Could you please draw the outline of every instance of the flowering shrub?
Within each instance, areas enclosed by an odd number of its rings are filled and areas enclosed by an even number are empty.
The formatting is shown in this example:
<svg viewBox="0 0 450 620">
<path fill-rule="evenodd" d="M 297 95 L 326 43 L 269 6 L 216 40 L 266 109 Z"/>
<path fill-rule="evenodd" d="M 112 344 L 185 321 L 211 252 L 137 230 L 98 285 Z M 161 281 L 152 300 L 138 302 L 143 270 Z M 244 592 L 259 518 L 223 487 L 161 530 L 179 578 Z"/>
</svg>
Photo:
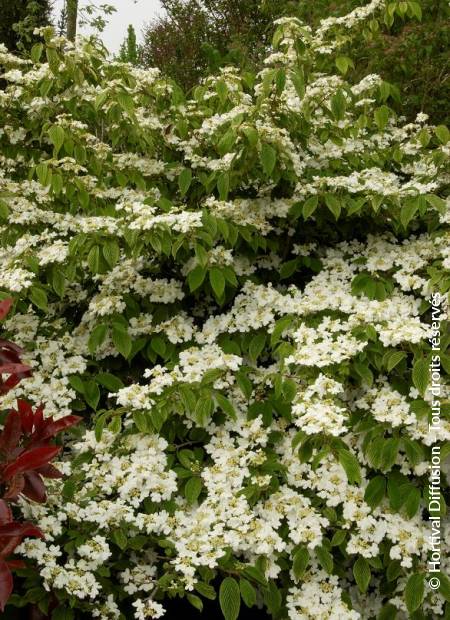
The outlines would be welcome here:
<svg viewBox="0 0 450 620">
<path fill-rule="evenodd" d="M 44 502 L 46 498 L 45 486 L 41 478 L 61 478 L 61 473 L 49 462 L 60 452 L 61 447 L 49 443 L 58 433 L 81 420 L 78 416 L 66 416 L 56 422 L 51 418 L 43 419 L 43 407 L 38 407 L 34 413 L 30 404 L 20 398 L 17 402 L 17 411 L 13 409 L 8 413 L 0 437 L 0 487 L 3 492 L 0 501 L 0 608 L 2 612 L 12 592 L 13 582 L 10 568 L 20 568 L 25 565 L 19 560 L 7 560 L 25 537 L 36 536 L 43 538 L 42 531 L 29 523 L 14 521 L 12 511 L 8 503 L 16 501 L 21 495 L 36 502 Z M 21 363 L 20 357 L 21 349 L 9 341 L 0 340 L 0 380 L 1 392 L 5 393 L 14 388 L 22 378 L 30 376 L 30 367 Z M 12 298 L 0 302 L 0 320 L 4 319 L 11 308 Z M 4 373 L 10 376 L 4 382 L 2 378 Z"/>
<path fill-rule="evenodd" d="M 0 179 L 3 244 L 0 255 L 1 287 L 17 299 L 17 312 L 5 324 L 26 350 L 33 376 L 5 396 L 6 404 L 25 394 L 57 419 L 78 410 L 89 427 L 71 446 L 71 460 L 59 464 L 67 480 L 50 480 L 46 505 L 22 501 L 23 515 L 38 522 L 47 540 L 25 540 L 19 549 L 38 569 L 23 572 L 25 591 L 13 604 L 37 603 L 45 614 L 54 598 L 53 617 L 158 618 L 165 614 L 165 599 L 184 597 L 197 609 L 217 595 L 225 620 L 237 620 L 242 606 L 265 608 L 274 619 L 433 618 L 448 614 L 449 584 L 443 573 L 439 591 L 425 586 L 428 551 L 428 473 L 432 447 L 439 446 L 443 461 L 449 447 L 448 386 L 447 292 L 450 287 L 448 172 L 449 132 L 444 126 L 427 126 L 425 113 L 406 126 L 388 107 L 392 87 L 373 74 L 352 85 L 340 75 L 323 73 L 323 57 L 332 55 L 367 18 L 375 18 L 383 2 L 375 0 L 343 18 L 324 20 L 314 33 L 296 19 L 280 19 L 264 69 L 256 77 L 226 68 L 197 87 L 190 99 L 158 73 L 107 60 L 93 41 L 82 41 L 75 50 L 45 30 L 46 43 L 35 47 L 30 62 L 1 51 L 8 87 L 0 96 L 2 114 L 1 155 L 5 173 Z M 428 386 L 432 347 L 438 343 L 442 368 L 442 420 L 438 431 L 428 428 L 434 400 Z M 442 339 L 431 344 L 431 301 L 440 302 Z"/>
</svg>

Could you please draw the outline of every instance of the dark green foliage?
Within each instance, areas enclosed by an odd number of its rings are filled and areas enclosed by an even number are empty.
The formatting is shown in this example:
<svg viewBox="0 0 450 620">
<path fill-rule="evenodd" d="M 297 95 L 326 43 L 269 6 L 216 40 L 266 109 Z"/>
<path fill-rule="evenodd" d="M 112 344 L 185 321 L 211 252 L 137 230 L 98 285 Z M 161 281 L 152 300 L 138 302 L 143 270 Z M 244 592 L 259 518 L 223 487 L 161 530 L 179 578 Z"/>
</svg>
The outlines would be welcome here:
<svg viewBox="0 0 450 620">
<path fill-rule="evenodd" d="M 161 0 L 167 15 L 153 21 L 144 31 L 144 42 L 140 50 L 140 62 L 145 66 L 156 66 L 187 89 L 193 87 L 200 78 L 224 65 L 231 63 L 252 70 L 257 69 L 271 40 L 274 20 L 284 15 L 294 15 L 315 29 L 322 18 L 344 15 L 361 4 L 358 0 L 342 0 L 338 3 L 325 0 L 298 3 L 290 0 L 237 2 L 233 0 Z M 355 80 L 369 73 L 378 73 L 387 81 L 394 84 L 401 95 L 395 104 L 396 111 L 412 119 L 419 111 L 426 111 L 433 123 L 449 123 L 450 75 L 450 12 L 448 3 L 443 0 L 421 0 L 412 4 L 405 15 L 399 1 L 388 3 L 393 16 L 387 11 L 382 22 L 370 21 L 352 44 L 351 58 L 356 68 L 351 77 Z"/>
<path fill-rule="evenodd" d="M 31 47 L 38 39 L 33 33 L 35 28 L 48 25 L 51 21 L 51 10 L 52 6 L 50 0 L 0 0 L 0 43 L 5 44 L 9 51 L 22 53 Z"/>
</svg>

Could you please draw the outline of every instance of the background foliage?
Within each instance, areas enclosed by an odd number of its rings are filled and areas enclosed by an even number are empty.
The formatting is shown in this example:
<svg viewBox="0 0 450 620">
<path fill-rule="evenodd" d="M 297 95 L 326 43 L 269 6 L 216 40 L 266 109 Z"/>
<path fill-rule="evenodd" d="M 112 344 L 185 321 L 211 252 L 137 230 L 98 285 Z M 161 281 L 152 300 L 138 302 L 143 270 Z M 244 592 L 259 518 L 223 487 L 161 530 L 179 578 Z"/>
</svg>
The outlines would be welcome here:
<svg viewBox="0 0 450 620">
<path fill-rule="evenodd" d="M 272 37 L 274 20 L 284 15 L 295 15 L 314 28 L 320 20 L 329 16 L 343 16 L 358 5 L 357 0 L 301 2 L 282 0 L 275 2 L 216 0 L 164 0 L 162 4 L 167 14 L 149 24 L 144 30 L 144 42 L 141 48 L 141 61 L 143 66 L 158 67 L 185 88 L 191 88 L 202 77 L 219 66 L 232 63 L 252 70 L 260 65 Z M 402 94 L 397 100 L 397 109 L 412 119 L 420 111 L 426 110 L 434 122 L 448 124 L 450 21 L 449 4 L 443 0 L 421 0 L 412 2 L 390 2 L 383 20 L 369 22 L 356 40 L 352 38 L 351 51 L 356 77 L 373 72 L 381 74 L 385 80 L 396 85 Z"/>
</svg>

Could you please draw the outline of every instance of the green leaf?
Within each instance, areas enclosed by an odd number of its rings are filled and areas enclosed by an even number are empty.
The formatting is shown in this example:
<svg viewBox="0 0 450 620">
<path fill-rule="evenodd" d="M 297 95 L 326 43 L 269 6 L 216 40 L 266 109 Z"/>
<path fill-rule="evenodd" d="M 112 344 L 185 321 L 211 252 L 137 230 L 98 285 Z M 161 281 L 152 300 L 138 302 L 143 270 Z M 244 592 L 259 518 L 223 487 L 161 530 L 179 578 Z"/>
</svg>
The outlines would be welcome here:
<svg viewBox="0 0 450 620">
<path fill-rule="evenodd" d="M 286 73 L 284 68 L 281 68 L 277 70 L 275 81 L 277 94 L 279 95 L 283 92 L 286 82 Z"/>
<path fill-rule="evenodd" d="M 236 580 L 231 577 L 226 577 L 221 583 L 219 591 L 219 602 L 225 620 L 238 620 L 240 609 L 240 589 Z"/>
<path fill-rule="evenodd" d="M 205 268 L 199 265 L 197 265 L 194 269 L 189 272 L 187 280 L 191 292 L 193 292 L 199 288 L 203 282 L 207 273 Z"/>
<path fill-rule="evenodd" d="M 5 221 L 8 220 L 10 214 L 10 210 L 7 204 L 2 200 L 0 200 L 0 218 Z"/>
<path fill-rule="evenodd" d="M 41 43 L 36 43 L 31 49 L 30 56 L 34 63 L 38 63 L 41 57 L 44 47 L 45 46 Z"/>
<path fill-rule="evenodd" d="M 336 120 L 340 120 L 344 118 L 345 113 L 347 106 L 347 101 L 345 96 L 341 90 L 338 90 L 335 95 L 332 96 L 331 101 L 331 109 L 334 116 Z"/>
<path fill-rule="evenodd" d="M 396 462 L 400 445 L 400 439 L 392 437 L 386 440 L 383 447 L 381 457 L 381 470 L 387 471 L 391 469 Z"/>
<path fill-rule="evenodd" d="M 49 175 L 49 171 L 47 166 L 45 163 L 41 163 L 36 166 L 35 171 L 36 171 L 36 175 L 41 185 L 46 186 L 48 181 Z"/>
<path fill-rule="evenodd" d="M 116 392 L 124 387 L 124 385 L 121 379 L 110 373 L 106 372 L 103 372 L 98 374 L 95 378 L 98 383 L 107 389 L 112 393 Z"/>
<path fill-rule="evenodd" d="M 310 555 L 306 547 L 302 547 L 294 554 L 293 561 L 293 571 L 296 578 L 299 579 L 302 577 L 308 565 L 310 559 Z"/>
<path fill-rule="evenodd" d="M 413 367 L 412 374 L 412 380 L 414 385 L 417 389 L 422 397 L 425 395 L 429 383 L 430 375 L 430 369 L 428 361 L 425 359 L 421 359 L 416 361 Z"/>
<path fill-rule="evenodd" d="M 299 264 L 299 260 L 297 258 L 286 262 L 282 264 L 279 270 L 280 279 L 286 279 L 290 277 L 295 273 L 297 269 Z"/>
<path fill-rule="evenodd" d="M 249 354 L 252 361 L 256 362 L 256 361 L 264 349 L 265 344 L 266 340 L 266 334 L 256 334 L 252 339 L 249 346 Z"/>
<path fill-rule="evenodd" d="M 409 613 L 413 613 L 415 611 L 420 607 L 424 599 L 425 594 L 424 579 L 424 575 L 416 573 L 410 576 L 406 584 L 404 592 L 404 599 Z"/>
<path fill-rule="evenodd" d="M 76 391 L 84 395 L 84 391 L 85 387 L 83 380 L 77 375 L 72 375 L 68 378 L 70 386 Z"/>
<path fill-rule="evenodd" d="M 85 399 L 87 403 L 92 409 L 96 410 L 100 399 L 100 391 L 97 384 L 93 380 L 89 380 L 84 382 L 84 393 Z"/>
<path fill-rule="evenodd" d="M 150 426 L 148 417 L 146 413 L 141 411 L 135 411 L 133 414 L 133 421 L 137 429 L 142 433 L 146 433 L 150 430 Z"/>
<path fill-rule="evenodd" d="M 345 540 L 347 536 L 347 532 L 344 530 L 337 530 L 334 534 L 331 541 L 331 545 L 332 547 L 336 546 L 340 546 Z"/>
<path fill-rule="evenodd" d="M 216 91 L 221 102 L 222 103 L 224 103 L 227 98 L 228 94 L 228 88 L 226 83 L 224 80 L 220 80 L 215 83 L 215 85 Z"/>
<path fill-rule="evenodd" d="M 236 419 L 236 413 L 234 408 L 231 402 L 225 396 L 218 392 L 215 394 L 215 398 L 219 406 L 225 414 L 232 419 Z"/>
<path fill-rule="evenodd" d="M 366 488 L 364 496 L 364 500 L 373 508 L 379 505 L 382 501 L 385 495 L 386 491 L 386 480 L 384 476 L 377 476 L 370 480 Z"/>
<path fill-rule="evenodd" d="M 302 212 L 304 219 L 306 220 L 313 214 L 316 209 L 318 205 L 318 197 L 319 196 L 315 195 L 314 196 L 310 196 L 305 202 L 303 205 Z"/>
<path fill-rule="evenodd" d="M 419 510 L 421 502 L 421 493 L 419 489 L 415 487 L 411 487 L 409 491 L 403 505 L 403 510 L 404 508 L 406 514 L 410 519 L 416 515 Z"/>
<path fill-rule="evenodd" d="M 212 267 L 209 272 L 209 280 L 211 284 L 212 288 L 217 299 L 220 299 L 224 293 L 226 281 L 221 269 L 217 267 Z"/>
<path fill-rule="evenodd" d="M 367 590 L 370 582 L 371 576 L 371 572 L 370 565 L 364 557 L 359 557 L 356 561 L 353 566 L 353 574 L 356 582 L 361 593 L 365 593 Z"/>
<path fill-rule="evenodd" d="M 197 581 L 197 582 L 194 587 L 197 591 L 200 594 L 211 601 L 214 601 L 217 597 L 216 592 L 213 587 L 207 583 L 205 583 L 202 581 Z"/>
<path fill-rule="evenodd" d="M 305 80 L 303 75 L 299 72 L 292 72 L 291 75 L 291 79 L 297 93 L 300 99 L 304 99 L 303 98 L 305 94 Z"/>
<path fill-rule="evenodd" d="M 44 289 L 36 287 L 31 287 L 30 291 L 29 298 L 34 305 L 40 309 L 44 311 L 48 311 L 48 302 L 47 295 Z"/>
<path fill-rule="evenodd" d="M 408 225 L 414 217 L 418 210 L 418 205 L 417 201 L 410 200 L 402 206 L 400 216 L 400 220 L 404 228 L 406 229 Z"/>
<path fill-rule="evenodd" d="M 439 576 L 440 584 L 439 592 L 444 598 L 447 602 L 450 602 L 450 581 L 449 577 L 445 574 L 441 572 L 438 576 Z"/>
<path fill-rule="evenodd" d="M 185 486 L 184 493 L 186 498 L 190 504 L 194 503 L 198 498 L 202 490 L 202 479 L 198 476 L 190 478 L 187 482 Z"/>
<path fill-rule="evenodd" d="M 330 574 L 332 573 L 333 569 L 334 562 L 332 554 L 323 546 L 315 548 L 316 555 L 322 567 Z"/>
<path fill-rule="evenodd" d="M 414 465 L 416 465 L 426 460 L 426 458 L 423 447 L 418 441 L 404 437 L 402 438 L 404 449 L 409 461 Z"/>
<path fill-rule="evenodd" d="M 361 484 L 361 475 L 359 463 L 355 456 L 349 451 L 344 449 L 338 449 L 338 458 L 339 462 L 345 471 L 350 484 Z"/>
<path fill-rule="evenodd" d="M 105 414 L 98 417 L 95 423 L 94 432 L 96 441 L 100 441 L 102 437 L 106 422 L 106 416 Z"/>
<path fill-rule="evenodd" d="M 364 383 L 370 387 L 373 383 L 373 374 L 369 367 L 365 364 L 359 361 L 354 361 L 353 366 L 358 375 L 360 376 Z"/>
<path fill-rule="evenodd" d="M 217 145 L 217 149 L 222 158 L 225 154 L 230 152 L 236 141 L 237 136 L 234 129 L 229 129 L 222 137 Z"/>
<path fill-rule="evenodd" d="M 263 591 L 263 598 L 265 605 L 272 616 L 274 616 L 279 610 L 281 606 L 282 602 L 282 597 L 281 593 L 278 588 L 275 581 L 271 580 L 269 584 L 268 588 Z"/>
<path fill-rule="evenodd" d="M 106 101 L 109 95 L 108 91 L 104 91 L 102 92 L 101 92 L 95 97 L 94 106 L 97 111 L 101 108 Z"/>
<path fill-rule="evenodd" d="M 57 268 L 56 266 L 52 269 L 51 280 L 52 288 L 61 299 L 64 295 L 66 287 L 66 278 L 62 272 L 59 266 Z"/>
<path fill-rule="evenodd" d="M 444 125 L 440 125 L 436 127 L 435 127 L 434 131 L 439 140 L 442 144 L 446 144 L 449 141 L 450 137 L 450 132 L 448 128 Z"/>
<path fill-rule="evenodd" d="M 225 172 L 218 177 L 217 183 L 217 187 L 219 194 L 220 200 L 227 201 L 230 185 L 230 180 L 229 173 Z"/>
<path fill-rule="evenodd" d="M 349 58 L 345 56 L 340 56 L 336 58 L 335 62 L 336 66 L 340 72 L 344 75 L 347 73 L 349 67 L 353 65 L 353 61 Z"/>
<path fill-rule="evenodd" d="M 51 617 L 52 620 L 74 620 L 74 611 L 66 606 L 59 606 L 53 610 Z"/>
<path fill-rule="evenodd" d="M 263 144 L 260 157 L 261 157 L 261 162 L 264 170 L 267 175 L 271 175 L 274 169 L 276 163 L 277 155 L 276 150 L 268 143 Z"/>
<path fill-rule="evenodd" d="M 105 324 L 99 324 L 94 328 L 89 337 L 88 344 L 88 348 L 91 354 L 94 354 L 97 349 L 104 341 L 106 337 L 108 330 L 108 326 Z"/>
<path fill-rule="evenodd" d="M 245 605 L 249 608 L 253 607 L 256 603 L 257 598 L 255 589 L 251 583 L 245 578 L 240 578 L 239 585 L 241 596 L 243 601 Z"/>
<path fill-rule="evenodd" d="M 340 200 L 334 195 L 329 193 L 325 195 L 325 203 L 328 208 L 334 216 L 336 220 L 339 218 L 341 211 L 341 205 Z"/>
<path fill-rule="evenodd" d="M 102 248 L 102 252 L 105 259 L 109 266 L 112 268 L 115 266 L 119 259 L 120 253 L 120 249 L 117 241 L 113 240 L 108 240 L 103 244 Z"/>
<path fill-rule="evenodd" d="M 244 575 L 266 587 L 267 585 L 267 580 L 266 580 L 264 575 L 260 569 L 254 566 L 247 566 L 244 570 Z"/>
<path fill-rule="evenodd" d="M 214 409 L 214 402 L 211 397 L 205 396 L 198 400 L 195 406 L 194 417 L 196 421 L 199 425 L 203 427 L 208 423 L 210 419 Z"/>
<path fill-rule="evenodd" d="M 118 415 L 113 415 L 108 425 L 108 430 L 114 434 L 118 434 L 121 432 L 122 428 L 122 421 L 120 416 Z"/>
<path fill-rule="evenodd" d="M 375 110 L 374 115 L 375 122 L 377 126 L 382 131 L 386 126 L 388 122 L 390 115 L 390 108 L 384 105 Z"/>
<path fill-rule="evenodd" d="M 407 354 L 405 352 L 401 351 L 395 351 L 388 356 L 386 363 L 386 367 L 389 373 L 390 372 L 391 372 L 402 360 L 406 358 Z"/>
<path fill-rule="evenodd" d="M 441 214 L 445 213 L 446 208 L 446 204 L 445 200 L 444 200 L 438 196 L 431 194 L 429 194 L 425 196 L 426 201 L 435 209 Z"/>
<path fill-rule="evenodd" d="M 200 593 L 201 595 L 210 600 L 215 600 L 216 598 L 216 592 L 213 586 L 203 582 L 197 582 L 194 587 L 196 591 Z"/>
<path fill-rule="evenodd" d="M 127 537 L 123 530 L 121 529 L 117 529 L 112 532 L 111 536 L 113 541 L 121 550 L 125 550 L 127 547 Z"/>
<path fill-rule="evenodd" d="M 60 194 L 62 190 L 64 185 L 64 181 L 62 175 L 56 173 L 52 175 L 51 183 L 52 191 L 55 195 L 59 195 Z"/>
<path fill-rule="evenodd" d="M 98 245 L 93 245 L 90 250 L 87 257 L 88 266 L 90 270 L 93 274 L 97 274 L 99 272 L 100 262 L 100 249 Z"/>
<path fill-rule="evenodd" d="M 49 137 L 54 147 L 54 153 L 56 157 L 64 143 L 65 138 L 65 134 L 64 130 L 61 126 L 57 125 L 53 125 L 49 130 Z"/>
<path fill-rule="evenodd" d="M 132 96 L 126 92 L 122 91 L 120 92 L 116 92 L 115 97 L 116 100 L 123 109 L 129 114 L 133 114 L 135 105 Z"/>
<path fill-rule="evenodd" d="M 152 350 L 156 352 L 160 357 L 164 357 L 166 353 L 167 349 L 166 341 L 165 340 L 162 336 L 156 335 L 152 337 L 150 345 Z"/>
<path fill-rule="evenodd" d="M 258 142 L 258 134 L 257 130 L 253 127 L 249 126 L 250 127 L 246 127 L 242 130 L 248 141 L 251 147 L 255 147 Z"/>
<path fill-rule="evenodd" d="M 422 9 L 420 3 L 415 1 L 409 1 L 408 4 L 409 7 L 414 16 L 420 21 L 422 20 Z"/>
<path fill-rule="evenodd" d="M 388 605 L 383 606 L 377 618 L 377 620 L 394 620 L 397 616 L 398 611 L 396 607 L 395 606 L 391 604 L 386 604 Z"/>
<path fill-rule="evenodd" d="M 178 179 L 178 183 L 181 195 L 184 196 L 187 192 L 188 191 L 192 181 L 192 173 L 191 169 L 185 168 L 180 174 Z"/>
<path fill-rule="evenodd" d="M 191 605 L 201 612 L 203 611 L 203 603 L 201 599 L 197 596 L 193 594 L 188 593 L 187 595 L 187 599 Z"/>
<path fill-rule="evenodd" d="M 115 346 L 118 352 L 126 359 L 130 355 L 132 348 L 132 341 L 125 327 L 118 324 L 114 324 L 112 331 L 112 339 Z"/>
</svg>

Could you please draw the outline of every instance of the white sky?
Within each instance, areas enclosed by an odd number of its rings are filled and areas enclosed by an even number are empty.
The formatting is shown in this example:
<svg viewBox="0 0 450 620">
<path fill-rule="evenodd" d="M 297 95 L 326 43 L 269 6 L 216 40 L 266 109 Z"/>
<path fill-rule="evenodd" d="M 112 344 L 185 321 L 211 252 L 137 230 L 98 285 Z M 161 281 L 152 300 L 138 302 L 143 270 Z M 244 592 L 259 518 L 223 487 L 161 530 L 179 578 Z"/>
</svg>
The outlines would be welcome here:
<svg viewBox="0 0 450 620">
<path fill-rule="evenodd" d="M 108 17 L 108 24 L 105 29 L 100 35 L 107 48 L 112 52 L 117 52 L 126 35 L 127 28 L 130 23 L 134 26 L 138 40 L 140 40 L 142 28 L 145 23 L 150 21 L 153 16 L 163 13 L 158 0 L 95 0 L 91 2 L 97 5 L 106 4 L 113 5 L 116 9 L 115 13 Z M 54 13 L 58 17 L 61 9 L 64 4 L 64 0 L 54 0 Z M 89 29 L 85 27 L 79 29 L 79 34 L 89 34 Z M 90 0 L 78 0 L 81 7 L 88 5 Z"/>
</svg>

